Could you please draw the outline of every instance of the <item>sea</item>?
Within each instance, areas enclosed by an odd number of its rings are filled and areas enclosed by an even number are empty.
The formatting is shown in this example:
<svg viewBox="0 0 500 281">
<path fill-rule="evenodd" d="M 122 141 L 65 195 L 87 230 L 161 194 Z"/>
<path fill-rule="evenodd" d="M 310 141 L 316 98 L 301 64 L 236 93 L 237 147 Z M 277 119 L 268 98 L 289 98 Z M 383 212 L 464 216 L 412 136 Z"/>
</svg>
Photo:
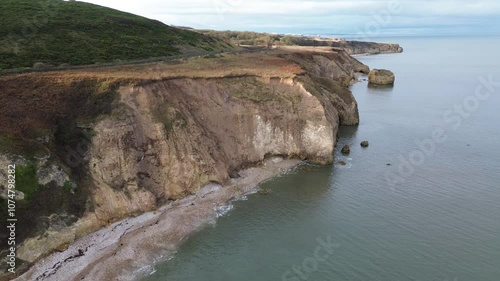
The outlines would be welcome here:
<svg viewBox="0 0 500 281">
<path fill-rule="evenodd" d="M 500 52 L 500 36 L 465 36 L 404 37 L 372 38 L 374 41 L 399 43 L 404 49 L 403 53 L 356 57 L 372 68 L 389 69 L 395 73 L 396 81 L 394 87 L 370 87 L 364 76 L 351 87 L 359 106 L 360 126 L 341 128 L 336 155 L 336 161 L 345 161 L 346 165 L 319 166 L 306 164 L 260 185 L 269 191 L 269 195 L 253 194 L 233 203 L 230 211 L 186 240 L 171 257 L 154 265 L 154 269 L 140 280 L 196 281 L 201 280 L 256 281 L 279 280 L 288 281 L 500 281 Z M 351 146 L 351 155 L 341 155 L 340 148 L 347 143 Z M 360 141 L 369 140 L 369 147 L 361 148 Z"/>
</svg>

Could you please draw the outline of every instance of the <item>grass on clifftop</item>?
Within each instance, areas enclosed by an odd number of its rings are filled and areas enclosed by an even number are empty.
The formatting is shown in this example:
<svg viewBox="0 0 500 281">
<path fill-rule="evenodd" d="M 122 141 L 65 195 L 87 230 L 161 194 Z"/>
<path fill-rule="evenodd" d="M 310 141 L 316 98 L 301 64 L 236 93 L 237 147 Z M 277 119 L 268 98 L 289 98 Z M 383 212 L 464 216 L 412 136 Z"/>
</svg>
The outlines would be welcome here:
<svg viewBox="0 0 500 281">
<path fill-rule="evenodd" d="M 45 64 L 56 66 L 63 64 L 82 65 L 98 63 L 113 62 L 120 60 L 137 60 L 183 54 L 187 51 L 193 52 L 214 51 L 229 48 L 228 44 L 220 40 L 199 33 L 168 26 L 158 21 L 96 5 L 74 1 L 50 0 L 1 0 L 0 5 L 0 70 L 36 66 L 41 67 Z"/>
</svg>

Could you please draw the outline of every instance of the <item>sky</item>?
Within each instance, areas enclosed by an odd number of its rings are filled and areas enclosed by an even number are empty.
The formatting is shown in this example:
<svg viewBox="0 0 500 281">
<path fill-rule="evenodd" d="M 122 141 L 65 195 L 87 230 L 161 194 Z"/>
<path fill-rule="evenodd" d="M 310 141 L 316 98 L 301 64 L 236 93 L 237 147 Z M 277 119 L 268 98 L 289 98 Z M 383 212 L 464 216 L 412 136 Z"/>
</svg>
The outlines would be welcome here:
<svg viewBox="0 0 500 281">
<path fill-rule="evenodd" d="M 500 34 L 500 0 L 425 0 L 417 1 L 395 0 L 306 0 L 254 0 L 143 0 L 139 1 L 119 0 L 86 0 L 84 1 L 136 14 L 161 21 L 169 25 L 187 26 L 199 29 L 232 30 L 240 30 L 300 34 L 316 34 L 335 35 L 356 34 L 360 36 L 401 35 L 467 35 Z"/>
</svg>

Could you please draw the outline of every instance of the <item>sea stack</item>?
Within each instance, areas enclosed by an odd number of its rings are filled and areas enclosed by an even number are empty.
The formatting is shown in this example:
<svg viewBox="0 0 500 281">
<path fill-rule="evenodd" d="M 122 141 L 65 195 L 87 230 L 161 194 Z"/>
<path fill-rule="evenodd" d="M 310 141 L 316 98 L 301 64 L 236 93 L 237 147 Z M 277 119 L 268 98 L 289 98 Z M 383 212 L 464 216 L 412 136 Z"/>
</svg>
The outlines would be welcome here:
<svg viewBox="0 0 500 281">
<path fill-rule="evenodd" d="M 388 70 L 382 69 L 373 69 L 369 74 L 369 82 L 370 84 L 379 85 L 393 85 L 395 80 L 395 78 L 394 73 Z"/>
<path fill-rule="evenodd" d="M 342 149 L 341 152 L 344 154 L 350 154 L 350 147 L 349 145 L 345 145 Z"/>
</svg>

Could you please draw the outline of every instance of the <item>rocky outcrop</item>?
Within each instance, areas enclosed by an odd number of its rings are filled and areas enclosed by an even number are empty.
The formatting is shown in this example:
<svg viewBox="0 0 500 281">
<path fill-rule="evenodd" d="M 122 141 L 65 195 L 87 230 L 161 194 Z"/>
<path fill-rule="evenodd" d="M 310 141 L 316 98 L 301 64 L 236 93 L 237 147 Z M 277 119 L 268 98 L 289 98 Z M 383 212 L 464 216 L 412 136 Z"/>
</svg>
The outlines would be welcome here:
<svg viewBox="0 0 500 281">
<path fill-rule="evenodd" d="M 333 47 L 340 48 L 346 51 L 349 55 L 370 54 L 374 54 L 395 53 L 399 53 L 403 52 L 403 48 L 399 44 L 385 43 L 366 42 L 358 41 L 339 41 L 337 42 L 333 42 L 332 45 Z"/>
<path fill-rule="evenodd" d="M 388 70 L 380 69 L 373 69 L 369 74 L 369 83 L 375 85 L 393 85 L 395 81 L 395 78 L 394 73 Z"/>
<path fill-rule="evenodd" d="M 64 249 L 75 239 L 117 220 L 156 209 L 170 201 L 186 197 L 209 183 L 219 183 L 223 185 L 242 168 L 253 166 L 274 155 L 301 159 L 316 163 L 332 163 L 339 125 L 354 125 L 359 123 L 357 104 L 347 86 L 355 79 L 356 72 L 367 72 L 368 68 L 343 51 L 329 53 L 295 52 L 278 53 L 275 59 L 279 64 L 267 72 L 272 75 L 233 74 L 243 68 L 236 63 L 234 73 L 220 77 L 194 77 L 198 75 L 154 79 L 124 80 L 118 90 L 118 97 L 110 114 L 100 116 L 96 123 L 77 126 L 92 136 L 80 146 L 88 146 L 88 150 L 81 150 L 78 169 L 69 172 L 72 163 L 54 157 L 41 160 L 36 177 L 40 184 L 50 186 L 53 191 L 67 189 L 63 196 L 69 197 L 76 191 L 79 196 L 86 196 L 83 213 L 60 210 L 52 216 L 47 216 L 47 228 L 37 232 L 36 236 L 27 238 L 18 249 L 18 258 L 31 263 L 52 251 Z M 55 73 L 54 84 L 63 79 Z"/>
<path fill-rule="evenodd" d="M 350 154 L 350 146 L 348 145 L 344 145 L 341 150 L 342 153 L 345 154 Z"/>
</svg>

